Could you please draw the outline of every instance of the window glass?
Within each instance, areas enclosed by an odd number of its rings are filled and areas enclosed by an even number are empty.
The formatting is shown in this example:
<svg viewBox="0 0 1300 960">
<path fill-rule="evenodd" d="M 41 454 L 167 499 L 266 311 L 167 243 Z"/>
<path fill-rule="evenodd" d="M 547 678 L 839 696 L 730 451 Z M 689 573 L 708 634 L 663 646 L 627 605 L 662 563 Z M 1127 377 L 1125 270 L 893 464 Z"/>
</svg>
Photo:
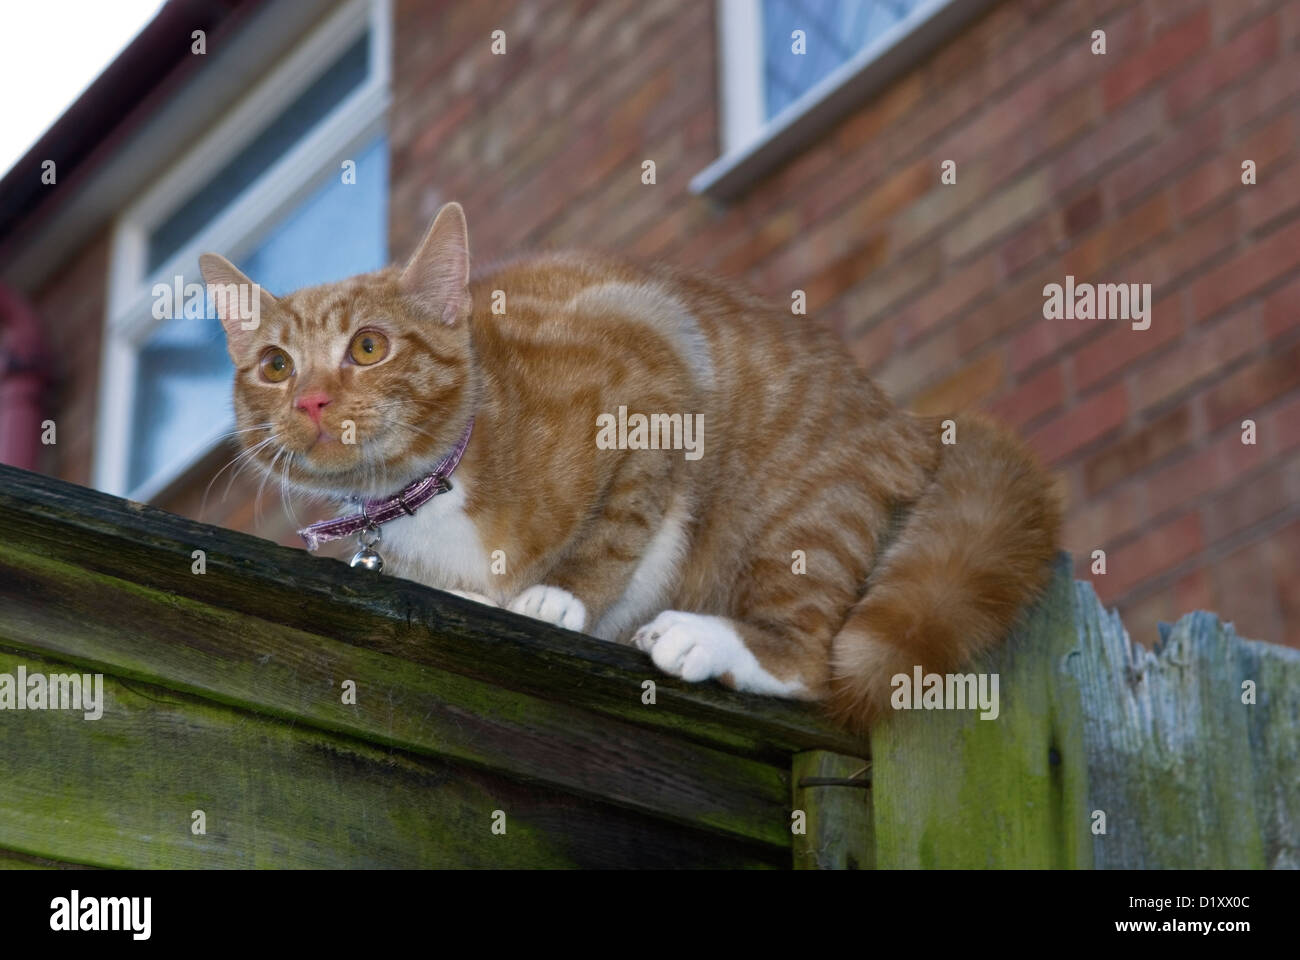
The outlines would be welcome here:
<svg viewBox="0 0 1300 960">
<path fill-rule="evenodd" d="M 763 77 L 766 119 L 770 120 L 832 72 L 913 12 L 923 0 L 763 0 Z M 805 53 L 795 54 L 793 32 L 803 30 Z"/>
<path fill-rule="evenodd" d="M 321 76 L 264 127 L 210 180 L 151 232 L 148 243 L 146 273 L 152 273 L 208 223 L 212 221 L 248 187 L 307 134 L 368 77 L 370 36 L 366 33 L 350 46 Z"/>
</svg>

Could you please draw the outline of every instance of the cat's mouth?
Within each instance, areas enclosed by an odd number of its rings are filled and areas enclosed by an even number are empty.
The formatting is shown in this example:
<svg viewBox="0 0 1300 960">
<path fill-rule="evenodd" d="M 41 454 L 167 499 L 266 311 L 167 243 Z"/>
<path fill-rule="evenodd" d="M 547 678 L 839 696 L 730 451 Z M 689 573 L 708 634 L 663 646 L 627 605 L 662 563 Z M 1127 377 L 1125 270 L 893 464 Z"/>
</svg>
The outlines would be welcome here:
<svg viewBox="0 0 1300 960">
<path fill-rule="evenodd" d="M 436 461 L 454 441 L 430 443 L 430 453 L 417 455 L 408 435 L 420 432 L 390 420 L 377 422 L 367 417 L 344 417 L 341 410 L 338 417 L 308 423 L 306 416 L 282 424 L 277 443 L 257 456 L 262 468 L 286 485 L 304 492 L 332 495 L 385 495 L 400 480 L 418 477 L 427 460 Z"/>
<path fill-rule="evenodd" d="M 392 449 L 392 440 L 387 431 L 376 431 L 366 424 L 367 429 L 361 429 L 352 420 L 344 419 L 338 424 L 297 424 L 286 432 L 282 449 L 291 456 L 286 479 L 301 486 L 312 487 L 325 492 L 356 492 L 359 485 L 369 486 L 374 480 L 374 464 L 390 464 L 396 459 L 401 459 L 403 451 Z"/>
</svg>

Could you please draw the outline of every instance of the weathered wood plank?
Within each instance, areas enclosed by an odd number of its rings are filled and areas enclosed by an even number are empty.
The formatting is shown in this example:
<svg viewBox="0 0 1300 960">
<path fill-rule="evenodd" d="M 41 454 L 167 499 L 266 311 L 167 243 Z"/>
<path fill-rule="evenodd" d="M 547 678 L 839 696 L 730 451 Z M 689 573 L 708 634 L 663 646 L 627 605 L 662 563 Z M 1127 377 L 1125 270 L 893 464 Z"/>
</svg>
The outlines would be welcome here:
<svg viewBox="0 0 1300 960">
<path fill-rule="evenodd" d="M 80 712 L 41 710 L 6 715 L 0 762 L 0 846 L 27 856 L 107 867 L 321 867 L 547 867 L 708 866 L 759 867 L 788 865 L 788 852 L 759 844 L 745 844 L 560 792 L 278 721 L 154 686 L 106 676 L 104 716 L 88 721 Z M 0 672 L 14 673 L 18 664 L 46 673 L 66 672 L 68 665 L 0 648 Z M 190 832 L 195 809 L 206 815 L 206 836 Z M 506 834 L 494 836 L 491 827 L 495 810 L 505 812 Z"/>
<path fill-rule="evenodd" d="M 996 719 L 980 720 L 976 711 L 936 710 L 895 711 L 871 736 L 876 865 L 881 868 L 1037 868 L 1090 866 L 1091 858 L 1086 811 L 1087 761 L 1079 696 L 1074 684 L 1061 674 L 1057 664 L 1075 651 L 1074 596 L 1067 558 L 1062 558 L 1048 592 L 1003 651 L 975 670 L 999 675 L 999 714 Z"/>
<path fill-rule="evenodd" d="M 786 764 L 792 751 L 825 748 L 851 754 L 862 750 L 862 742 L 827 723 L 814 706 L 734 693 L 712 684 L 688 684 L 657 673 L 642 653 L 553 627 L 399 579 L 352 570 L 338 561 L 316 557 L 257 538 L 205 525 L 52 478 L 0 465 L 0 509 L 8 517 L 3 538 L 22 550 L 247 615 L 511 689 L 581 707 L 721 749 Z M 626 692 L 646 679 L 656 680 L 660 710 L 647 710 Z M 206 575 L 191 573 L 195 549 L 206 551 Z"/>
<path fill-rule="evenodd" d="M 878 865 L 885 866 L 966 867 L 1242 868 L 1300 866 L 1300 651 L 1241 639 L 1209 613 L 1184 616 L 1154 651 L 1132 643 L 1116 614 L 1103 610 L 1090 584 L 1072 584 L 1063 565 L 1047 597 L 1009 647 L 986 668 L 1001 675 L 1001 717 L 981 722 L 969 714 L 946 711 L 899 712 L 878 728 L 872 742 Z M 1244 682 L 1255 683 L 1256 704 L 1242 703 Z"/>
<path fill-rule="evenodd" d="M 281 718 L 428 755 L 451 758 L 509 775 L 536 780 L 645 812 L 787 848 L 789 782 L 787 770 L 556 702 L 548 701 L 277 624 L 267 622 L 15 550 L 11 544 L 0 544 L 0 640 L 12 647 L 212 699 Z M 625 684 L 626 696 L 646 712 L 663 708 L 642 703 L 640 685 Z M 343 703 L 343 682 L 355 683 L 355 703 Z"/>
<path fill-rule="evenodd" d="M 1132 643 L 1117 615 L 1102 608 L 1089 584 L 1079 583 L 1077 587 L 1078 649 L 1065 666 L 1083 693 L 1089 771 L 1089 810 L 1105 813 L 1105 832 L 1092 836 L 1093 858 L 1098 867 L 1143 868 L 1300 868 L 1300 651 L 1242 639 L 1210 613 L 1183 616 L 1154 651 Z M 1243 703 L 1243 683 L 1253 683 L 1256 703 Z"/>
<path fill-rule="evenodd" d="M 806 833 L 793 835 L 793 865 L 795 869 L 871 869 L 875 867 L 875 853 L 870 766 L 869 762 L 859 757 L 850 757 L 823 751 L 808 751 L 795 756 L 792 763 L 793 811 L 803 811 L 806 817 Z"/>
</svg>

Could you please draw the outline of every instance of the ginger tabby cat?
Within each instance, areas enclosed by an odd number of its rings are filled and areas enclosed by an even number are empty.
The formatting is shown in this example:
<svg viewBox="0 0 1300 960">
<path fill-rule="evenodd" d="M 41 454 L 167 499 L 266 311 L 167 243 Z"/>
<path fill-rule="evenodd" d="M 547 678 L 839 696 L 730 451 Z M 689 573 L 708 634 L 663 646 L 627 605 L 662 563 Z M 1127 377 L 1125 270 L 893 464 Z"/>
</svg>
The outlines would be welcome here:
<svg viewBox="0 0 1300 960">
<path fill-rule="evenodd" d="M 436 587 L 471 592 L 528 615 L 645 650 L 661 670 L 692 682 L 713 679 L 738 690 L 826 702 L 839 722 L 862 731 L 887 707 L 896 673 L 951 672 L 999 642 L 1048 580 L 1060 513 L 1049 479 L 1013 435 L 979 417 L 956 417 L 956 443 L 942 444 L 940 421 L 899 411 L 859 369 L 829 329 L 730 285 L 679 269 L 586 254 L 523 256 L 472 276 L 465 215 L 455 203 L 444 206 L 408 264 L 278 297 L 261 290 L 255 330 L 233 310 L 220 311 L 236 372 L 234 389 L 239 437 L 259 467 L 300 493 L 381 499 L 429 473 L 473 426 L 449 491 L 382 526 L 382 544 L 392 572 Z M 209 253 L 200 262 L 208 285 L 252 283 L 227 261 Z M 633 429 L 635 414 L 657 415 L 654 450 Z M 672 414 L 696 429 L 694 453 L 667 424 Z M 493 573 L 492 555 L 503 550 L 506 573 Z M 355 443 L 342 443 L 347 421 L 354 423 Z"/>
</svg>

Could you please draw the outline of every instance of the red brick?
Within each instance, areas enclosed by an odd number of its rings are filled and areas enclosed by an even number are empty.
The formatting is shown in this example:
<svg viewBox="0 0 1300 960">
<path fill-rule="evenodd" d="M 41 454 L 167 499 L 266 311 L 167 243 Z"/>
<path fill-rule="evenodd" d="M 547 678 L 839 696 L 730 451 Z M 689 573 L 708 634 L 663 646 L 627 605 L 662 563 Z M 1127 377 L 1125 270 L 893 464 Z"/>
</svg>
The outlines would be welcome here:
<svg viewBox="0 0 1300 960">
<path fill-rule="evenodd" d="M 1004 361 L 1002 352 L 994 350 L 973 361 L 938 383 L 917 394 L 909 406 L 919 414 L 933 416 L 966 411 L 974 408 L 983 400 L 998 390 L 1004 379 Z"/>
<path fill-rule="evenodd" d="M 1271 455 L 1278 455 L 1300 445 L 1300 395 L 1297 395 L 1273 410 L 1262 420 L 1257 420 L 1257 443 L 1266 446 Z"/>
<path fill-rule="evenodd" d="M 1177 396 L 1195 384 L 1214 376 L 1226 366 L 1257 347 L 1261 341 L 1256 329 L 1255 310 L 1230 316 L 1191 339 L 1187 339 L 1152 363 L 1147 365 L 1135 380 L 1135 405 L 1138 410 L 1144 410 Z"/>
<path fill-rule="evenodd" d="M 943 247 L 946 255 L 953 260 L 964 257 L 1039 211 L 1048 202 L 1048 189 L 1046 177 L 1040 172 L 1021 179 L 988 199 L 944 236 Z"/>
<path fill-rule="evenodd" d="M 941 323 L 952 319 L 953 315 L 990 290 L 994 283 L 993 260 L 991 254 L 948 276 L 930 292 L 925 294 L 911 304 L 899 320 L 901 344 L 909 344 Z"/>
<path fill-rule="evenodd" d="M 1270 340 L 1278 339 L 1300 324 L 1300 277 L 1268 295 L 1263 306 L 1263 320 L 1266 337 Z"/>
<path fill-rule="evenodd" d="M 1254 131 L 1248 136 L 1230 147 L 1213 160 L 1191 172 L 1176 185 L 1175 190 L 1179 208 L 1185 217 L 1193 217 L 1235 191 L 1245 191 L 1238 196 L 1248 196 L 1250 191 L 1258 189 L 1259 183 L 1253 186 L 1242 183 L 1242 161 L 1249 160 L 1255 161 L 1258 182 L 1270 176 L 1293 150 L 1294 126 L 1291 116 L 1284 114 Z"/>
<path fill-rule="evenodd" d="M 1091 342 L 1075 351 L 1072 358 L 1075 388 L 1085 392 L 1100 381 L 1115 373 L 1123 370 L 1139 359 L 1157 351 L 1182 336 L 1184 329 L 1179 298 L 1177 294 L 1153 304 L 1151 328 L 1144 330 L 1134 330 L 1130 324 L 1107 331 Z"/>
<path fill-rule="evenodd" d="M 1038 312 L 1040 317 L 1013 339 L 1011 346 L 1011 364 L 1013 372 L 1021 373 L 1101 327 L 1114 321 L 1096 318 L 1068 320 L 1041 318 L 1041 300 Z"/>
<path fill-rule="evenodd" d="M 1064 383 L 1061 365 L 1051 365 L 1007 393 L 999 397 L 990 405 L 990 409 L 1001 420 L 1015 427 L 1020 428 L 1062 405 L 1065 399 Z"/>
<path fill-rule="evenodd" d="M 1094 188 L 1071 202 L 1066 208 L 1063 214 L 1063 224 L 1065 235 L 1070 238 L 1076 237 L 1090 230 L 1100 222 L 1103 214 L 1103 204 L 1100 190 Z"/>
<path fill-rule="evenodd" d="M 1300 647 L 1300 518 L 1273 534 L 1267 542 L 1269 573 L 1279 600 L 1279 609 L 1283 626 L 1278 641 L 1293 647 Z"/>
<path fill-rule="evenodd" d="M 1186 445 L 1192 437 L 1191 411 L 1185 407 L 1174 409 L 1128 435 L 1109 444 L 1102 450 L 1088 458 L 1082 465 L 1085 487 L 1090 497 L 1115 484 L 1128 479 Z"/>
<path fill-rule="evenodd" d="M 1224 98 L 1224 113 L 1226 121 L 1239 129 L 1243 129 L 1270 113 L 1300 92 L 1300 51 L 1293 50 L 1258 74 L 1249 78 Z"/>
<path fill-rule="evenodd" d="M 885 316 L 865 330 L 848 339 L 849 350 L 862 368 L 869 372 L 873 372 L 895 352 L 897 338 L 897 321 L 895 317 Z"/>
<path fill-rule="evenodd" d="M 1185 279 L 1189 273 L 1202 267 L 1223 253 L 1237 240 L 1239 216 L 1236 205 L 1225 205 L 1193 227 L 1185 227 L 1149 251 L 1129 267 L 1126 278 L 1132 281 L 1151 282 L 1156 295 L 1162 295 L 1169 285 Z"/>
<path fill-rule="evenodd" d="M 1202 510 L 1207 541 L 1211 544 L 1262 523 L 1300 502 L 1300 456 L 1271 464 L 1225 493 L 1210 499 Z"/>
<path fill-rule="evenodd" d="M 919 295 L 922 290 L 933 288 L 940 275 L 940 255 L 937 249 L 931 248 L 899 262 L 857 284 L 844 294 L 842 301 L 850 316 L 859 320 L 872 321 L 883 312 L 899 310 L 901 304 Z"/>
<path fill-rule="evenodd" d="M 1107 575 L 1093 578 L 1093 582 L 1104 602 L 1113 601 L 1141 582 L 1157 576 L 1194 557 L 1204 547 L 1204 537 L 1200 515 L 1189 511 L 1153 529 L 1145 531 L 1133 542 L 1107 554 Z"/>
<path fill-rule="evenodd" d="M 1210 390 L 1206 400 L 1207 414 L 1212 429 L 1239 422 L 1285 392 L 1300 388 L 1300 343 L 1296 343 L 1283 350 L 1274 352 L 1237 371 Z"/>
<path fill-rule="evenodd" d="M 1277 5 L 1278 0 L 1235 0 L 1226 4 L 1220 3 L 1212 4 L 1214 12 L 1214 20 L 1216 35 L 1230 37 L 1236 34 L 1242 23 Z"/>
<path fill-rule="evenodd" d="M 893 396 L 905 398 L 933 382 L 945 372 L 954 369 L 966 353 L 959 345 L 959 330 L 949 327 L 907 349 L 899 349 L 893 352 L 876 374 L 880 384 Z"/>
<path fill-rule="evenodd" d="M 1059 277 L 1058 264 L 1047 267 L 1016 281 L 1014 286 L 1002 290 L 994 297 L 972 307 L 964 316 L 956 331 L 959 350 L 963 352 L 970 351 L 1013 329 L 1042 319 L 1043 288 L 1047 283 L 1056 281 Z"/>
<path fill-rule="evenodd" d="M 1276 231 L 1209 273 L 1191 288 L 1195 322 L 1202 322 L 1291 269 L 1300 267 L 1300 220 Z"/>
<path fill-rule="evenodd" d="M 1232 621 L 1240 635 L 1250 639 L 1281 635 L 1280 606 L 1275 584 L 1272 551 L 1267 541 L 1257 541 L 1245 545 L 1231 554 L 1219 558 L 1212 568 L 1214 587 L 1213 602 L 1215 611 L 1225 621 Z"/>
<path fill-rule="evenodd" d="M 1123 425 L 1128 413 L 1128 399 L 1126 386 L 1121 383 L 1091 397 L 1041 427 L 1029 436 L 1028 441 L 1033 449 L 1048 463 L 1059 463 Z"/>
<path fill-rule="evenodd" d="M 1134 198 L 1154 186 L 1163 184 L 1206 154 L 1219 151 L 1222 143 L 1224 127 L 1220 110 L 1212 108 L 1189 125 L 1180 129 L 1120 167 L 1107 181 L 1113 185 L 1113 195 L 1118 206 L 1123 209 Z"/>
<path fill-rule="evenodd" d="M 1210 16 L 1208 8 L 1202 8 L 1181 22 L 1165 30 L 1146 47 L 1134 53 L 1106 75 L 1103 84 L 1106 108 L 1110 111 L 1187 61 L 1208 46 L 1210 38 Z"/>
<path fill-rule="evenodd" d="M 1239 431 L 1227 431 L 1210 444 L 1150 473 L 1144 480 L 1153 518 L 1167 512 L 1181 509 L 1217 489 L 1228 488 L 1264 461 L 1261 445 L 1249 446 L 1241 444 Z"/>
<path fill-rule="evenodd" d="M 1279 47 L 1279 19 L 1274 14 L 1254 24 L 1225 45 L 1193 66 L 1170 84 L 1166 94 L 1166 100 L 1172 115 L 1176 117 L 1202 104 L 1217 90 L 1225 87 L 1266 63 L 1277 55 Z"/>
<path fill-rule="evenodd" d="M 1147 98 L 1127 105 L 1118 113 L 1111 116 L 1097 129 L 1073 145 L 1052 166 L 1049 180 L 1053 195 L 1061 195 L 1083 180 L 1101 176 L 1114 161 L 1140 144 L 1155 138 L 1161 124 L 1159 105 Z"/>
<path fill-rule="evenodd" d="M 1240 164 L 1231 158 L 1219 155 L 1213 158 L 1182 179 L 1175 187 L 1175 193 L 1180 211 L 1185 218 L 1191 218 L 1223 197 L 1235 186 L 1240 185 Z"/>
<path fill-rule="evenodd" d="M 1170 220 L 1170 204 L 1167 194 L 1161 193 L 1150 198 L 1140 206 L 1131 210 L 1120 219 L 1093 234 L 1066 253 L 1063 259 L 1065 272 L 1074 275 L 1078 281 L 1106 282 L 1109 278 L 1099 277 L 1099 272 L 1110 265 L 1118 258 L 1162 235 L 1168 229 Z"/>
<path fill-rule="evenodd" d="M 807 279 L 802 286 L 808 295 L 809 309 L 816 309 L 833 298 L 843 294 L 860 280 L 879 268 L 884 261 L 887 248 L 887 239 L 882 233 L 867 238 L 861 246 L 832 262 Z"/>
<path fill-rule="evenodd" d="M 1146 493 L 1142 486 L 1130 484 L 1102 497 L 1089 500 L 1069 515 L 1063 531 L 1063 546 L 1075 554 L 1076 559 L 1089 558 L 1094 549 L 1108 549 L 1109 545 L 1140 527 L 1147 520 Z M 1086 566 L 1080 576 L 1087 579 Z"/>
<path fill-rule="evenodd" d="M 1053 227 L 1055 216 L 1048 216 L 1028 225 L 1009 238 L 1001 247 L 998 253 L 1000 272 L 1003 277 L 1012 277 L 1023 269 L 1054 249 L 1057 241 Z"/>
<path fill-rule="evenodd" d="M 1266 229 L 1271 222 L 1284 218 L 1295 218 L 1300 211 L 1300 163 L 1295 163 L 1284 170 L 1266 173 L 1255 185 L 1245 187 L 1239 202 L 1242 212 L 1242 226 L 1244 230 L 1254 231 L 1262 228 Z"/>
</svg>

